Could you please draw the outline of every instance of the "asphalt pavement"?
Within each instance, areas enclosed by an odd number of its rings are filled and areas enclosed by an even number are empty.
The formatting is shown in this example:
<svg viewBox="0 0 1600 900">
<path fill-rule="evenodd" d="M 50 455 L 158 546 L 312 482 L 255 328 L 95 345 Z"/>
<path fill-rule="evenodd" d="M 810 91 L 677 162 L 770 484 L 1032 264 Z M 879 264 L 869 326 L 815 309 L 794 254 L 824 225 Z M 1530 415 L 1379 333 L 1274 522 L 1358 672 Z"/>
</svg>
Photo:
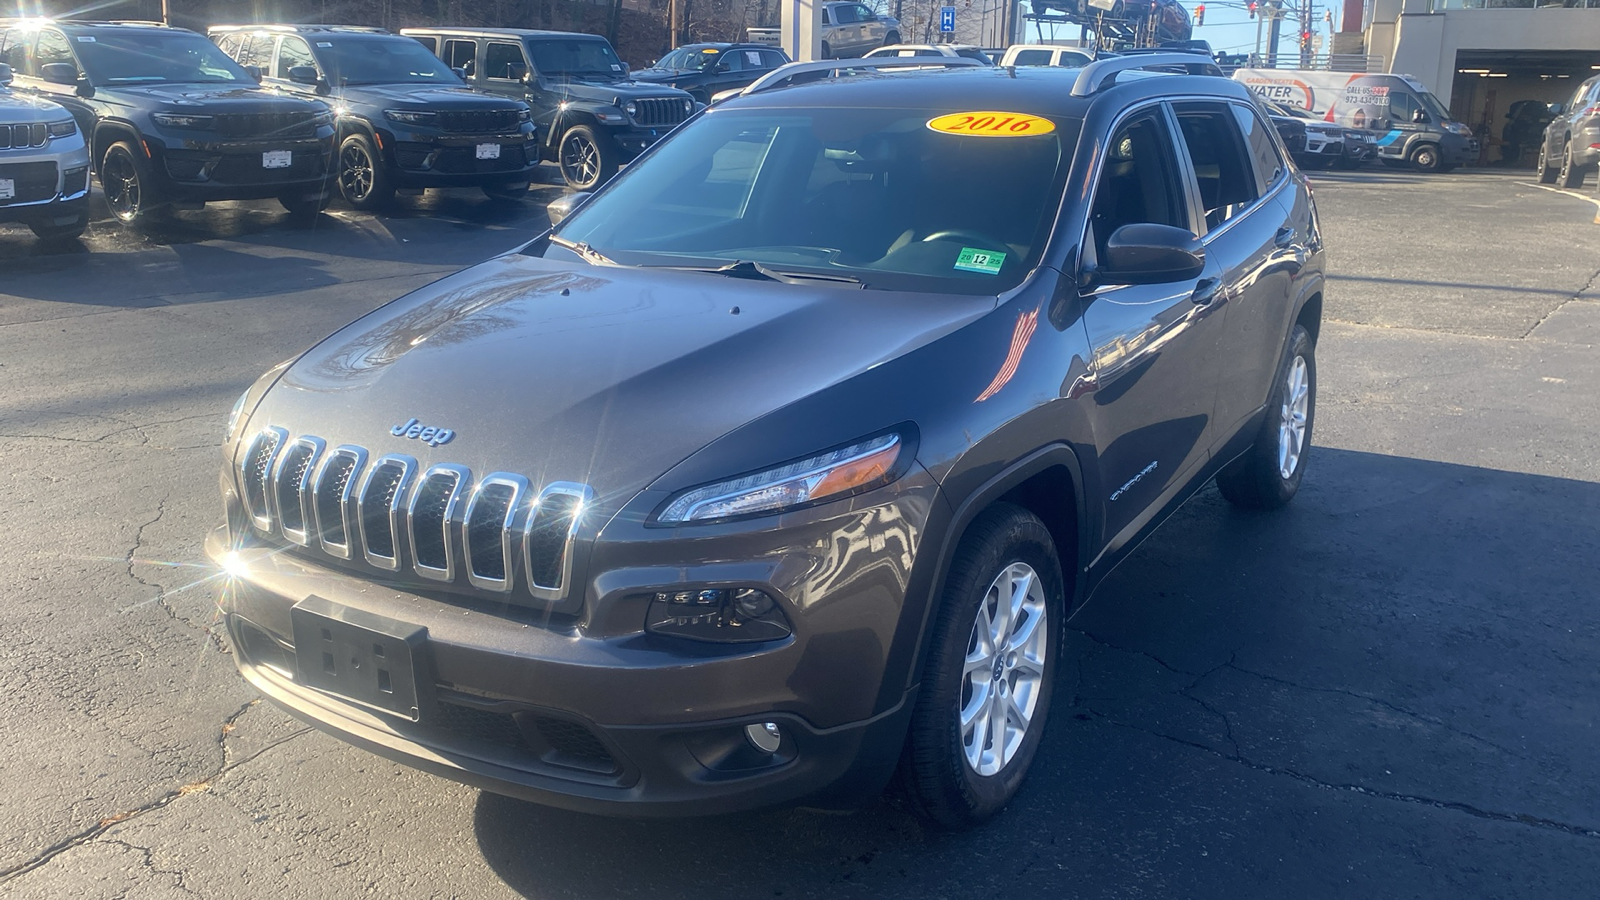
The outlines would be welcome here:
<svg viewBox="0 0 1600 900">
<path fill-rule="evenodd" d="M 1600 565 L 1600 232 L 1593 195 L 1542 190 L 1524 173 L 1462 172 L 1440 177 L 1380 169 L 1315 177 L 1333 275 L 1318 354 L 1321 383 L 1313 451 L 1300 497 L 1282 513 L 1244 514 L 1204 490 L 1113 575 L 1073 623 L 1050 732 L 1019 798 L 993 823 L 962 836 L 937 833 L 884 799 L 853 815 L 789 809 L 714 819 L 639 822 L 553 811 L 426 776 L 310 731 L 263 702 L 236 675 L 216 625 L 214 581 L 198 550 L 218 516 L 219 439 L 232 400 L 260 372 L 385 301 L 531 237 L 559 188 L 537 188 L 525 204 L 499 205 L 471 191 L 430 193 L 377 217 L 339 208 L 300 228 L 272 203 L 216 204 L 144 236 L 99 220 L 79 247 L 41 248 L 26 230 L 0 230 L 0 624 L 0 894 L 10 897 L 335 897 L 911 897 L 1594 897 L 1600 884 Z"/>
</svg>

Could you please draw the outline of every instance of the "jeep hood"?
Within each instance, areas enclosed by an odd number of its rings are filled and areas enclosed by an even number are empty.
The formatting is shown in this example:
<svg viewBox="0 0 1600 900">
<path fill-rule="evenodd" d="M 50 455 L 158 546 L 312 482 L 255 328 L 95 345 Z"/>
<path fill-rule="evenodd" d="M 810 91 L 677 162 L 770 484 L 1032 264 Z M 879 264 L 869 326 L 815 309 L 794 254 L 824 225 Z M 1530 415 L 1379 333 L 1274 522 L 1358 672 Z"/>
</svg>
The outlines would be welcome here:
<svg viewBox="0 0 1600 900">
<path fill-rule="evenodd" d="M 292 365 L 252 414 L 250 431 L 271 425 L 367 449 L 373 455 L 403 452 L 424 466 L 441 461 L 466 465 L 479 475 L 499 470 L 525 475 L 537 484 L 558 480 L 589 483 L 604 501 L 620 504 L 696 451 L 740 426 L 936 339 L 993 308 L 995 298 L 778 284 L 703 274 L 589 265 L 510 255 L 470 268 L 381 308 L 327 338 Z M 420 425 L 452 430 L 451 442 L 438 447 L 390 430 L 413 419 Z M 884 407 L 884 424 L 892 424 L 898 411 Z"/>
<path fill-rule="evenodd" d="M 199 84 L 170 84 L 139 86 L 120 84 L 96 85 L 98 92 L 126 98 L 146 98 L 150 101 L 169 104 L 175 110 L 199 113 L 234 112 L 247 112 L 267 110 L 298 110 L 310 107 L 321 110 L 323 106 L 312 101 L 278 95 L 256 86 Z"/>
<path fill-rule="evenodd" d="M 343 88 L 342 97 L 351 101 L 362 101 L 380 104 L 397 104 L 447 112 L 493 110 L 521 107 L 520 102 L 478 93 L 466 87 L 450 87 L 418 83 L 395 83 L 391 84 L 353 84 Z M 337 89 L 329 100 L 335 100 L 342 94 Z"/>
<path fill-rule="evenodd" d="M 608 105 L 626 100 L 662 97 L 684 99 L 688 94 L 671 87 L 628 80 L 608 81 L 594 80 L 590 81 L 561 78 L 546 78 L 546 88 L 555 96 L 575 100 L 598 102 Z"/>
</svg>

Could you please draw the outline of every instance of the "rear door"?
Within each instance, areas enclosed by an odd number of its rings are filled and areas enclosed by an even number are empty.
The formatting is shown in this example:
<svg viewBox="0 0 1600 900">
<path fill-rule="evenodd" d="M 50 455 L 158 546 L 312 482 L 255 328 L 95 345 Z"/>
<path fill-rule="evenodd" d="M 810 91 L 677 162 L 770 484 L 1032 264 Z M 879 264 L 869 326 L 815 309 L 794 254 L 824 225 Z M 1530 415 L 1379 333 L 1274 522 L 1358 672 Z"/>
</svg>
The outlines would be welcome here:
<svg viewBox="0 0 1600 900">
<path fill-rule="evenodd" d="M 1198 279 L 1154 285 L 1100 285 L 1081 295 L 1082 317 L 1091 352 L 1092 393 L 1084 398 L 1095 435 L 1099 480 L 1090 508 L 1099 507 L 1106 562 L 1113 561 L 1164 508 L 1176 500 L 1208 460 L 1223 317 L 1213 303 L 1217 274 L 1208 270 Z M 1176 124 L 1163 104 L 1149 104 L 1130 113 L 1112 128 L 1110 140 L 1094 154 L 1099 163 L 1084 246 L 1083 274 L 1091 274 L 1111 234 L 1126 224 L 1153 223 L 1195 231 L 1200 228 L 1175 132 Z"/>
</svg>

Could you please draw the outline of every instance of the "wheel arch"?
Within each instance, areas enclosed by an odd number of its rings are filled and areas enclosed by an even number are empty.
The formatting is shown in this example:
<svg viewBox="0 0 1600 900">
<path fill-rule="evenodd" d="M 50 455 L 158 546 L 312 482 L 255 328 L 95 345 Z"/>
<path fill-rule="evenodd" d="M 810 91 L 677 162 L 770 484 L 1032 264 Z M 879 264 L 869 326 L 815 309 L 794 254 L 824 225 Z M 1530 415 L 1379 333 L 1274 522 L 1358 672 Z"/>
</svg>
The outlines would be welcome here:
<svg viewBox="0 0 1600 900">
<path fill-rule="evenodd" d="M 1300 303 L 1292 324 L 1305 327 L 1311 338 L 1313 345 L 1317 343 L 1319 337 L 1323 311 L 1323 285 L 1320 281 L 1309 289 L 1308 294 Z"/>
<path fill-rule="evenodd" d="M 140 135 L 137 128 L 130 122 L 122 120 L 103 120 L 96 125 L 91 140 L 91 163 L 94 171 L 98 173 L 105 154 L 111 145 L 119 141 L 127 140 L 142 148 Z"/>
</svg>

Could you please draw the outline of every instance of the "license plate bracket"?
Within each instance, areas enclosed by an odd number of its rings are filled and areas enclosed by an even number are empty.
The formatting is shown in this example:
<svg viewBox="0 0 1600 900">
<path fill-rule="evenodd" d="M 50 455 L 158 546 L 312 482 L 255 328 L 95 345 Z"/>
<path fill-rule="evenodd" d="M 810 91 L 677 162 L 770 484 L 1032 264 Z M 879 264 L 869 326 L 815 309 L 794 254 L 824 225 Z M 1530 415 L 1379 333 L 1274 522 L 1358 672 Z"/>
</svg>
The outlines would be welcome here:
<svg viewBox="0 0 1600 900">
<path fill-rule="evenodd" d="M 428 629 L 312 596 L 291 607 L 290 618 L 296 653 L 296 682 L 370 708 L 416 722 L 421 720 L 433 701 L 433 681 L 427 643 Z"/>
<path fill-rule="evenodd" d="M 292 167 L 293 151 L 286 150 L 263 151 L 262 158 L 262 166 L 267 169 Z"/>
<path fill-rule="evenodd" d="M 476 145 L 476 158 L 480 160 L 495 160 L 500 158 L 501 154 L 501 145 L 498 143 L 481 143 Z"/>
<path fill-rule="evenodd" d="M 15 183 L 14 179 L 0 179 L 0 200 L 7 200 L 14 199 L 15 195 Z"/>
</svg>

